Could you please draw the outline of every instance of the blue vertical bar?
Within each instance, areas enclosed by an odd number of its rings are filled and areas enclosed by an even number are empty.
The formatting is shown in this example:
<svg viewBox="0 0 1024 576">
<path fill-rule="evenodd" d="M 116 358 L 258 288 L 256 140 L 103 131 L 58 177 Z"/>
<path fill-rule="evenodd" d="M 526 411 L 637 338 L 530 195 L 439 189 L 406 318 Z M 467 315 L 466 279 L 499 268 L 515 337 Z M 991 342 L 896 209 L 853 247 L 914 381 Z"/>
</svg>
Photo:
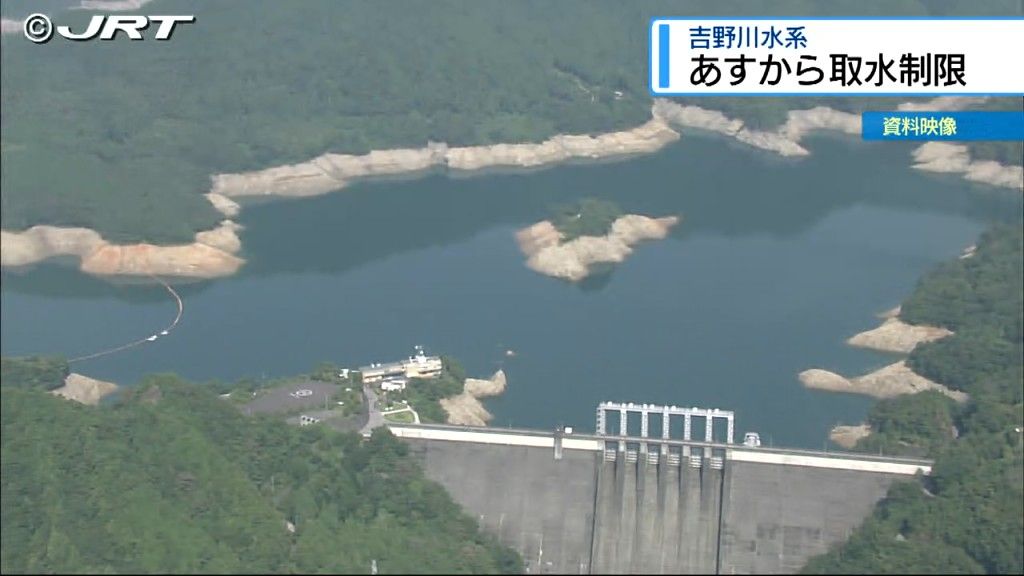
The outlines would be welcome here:
<svg viewBox="0 0 1024 576">
<path fill-rule="evenodd" d="M 668 88 L 670 79 L 669 72 L 669 24 L 659 24 L 659 88 Z"/>
</svg>

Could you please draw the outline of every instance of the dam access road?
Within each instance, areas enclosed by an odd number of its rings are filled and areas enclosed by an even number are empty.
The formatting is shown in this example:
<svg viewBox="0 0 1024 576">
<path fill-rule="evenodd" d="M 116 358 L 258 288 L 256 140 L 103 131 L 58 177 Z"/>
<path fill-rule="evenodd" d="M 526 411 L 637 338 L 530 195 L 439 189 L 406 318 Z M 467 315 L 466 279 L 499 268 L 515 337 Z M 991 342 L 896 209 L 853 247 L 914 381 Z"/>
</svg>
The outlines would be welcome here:
<svg viewBox="0 0 1024 576">
<path fill-rule="evenodd" d="M 414 455 L 423 463 L 427 476 L 443 485 L 468 513 L 475 515 L 484 527 L 523 556 L 527 573 L 795 573 L 812 557 L 845 540 L 868 515 L 893 482 L 931 473 L 930 461 L 842 453 L 748 447 L 729 443 L 656 438 L 431 425 L 390 425 L 391 432 L 408 443 Z"/>
</svg>

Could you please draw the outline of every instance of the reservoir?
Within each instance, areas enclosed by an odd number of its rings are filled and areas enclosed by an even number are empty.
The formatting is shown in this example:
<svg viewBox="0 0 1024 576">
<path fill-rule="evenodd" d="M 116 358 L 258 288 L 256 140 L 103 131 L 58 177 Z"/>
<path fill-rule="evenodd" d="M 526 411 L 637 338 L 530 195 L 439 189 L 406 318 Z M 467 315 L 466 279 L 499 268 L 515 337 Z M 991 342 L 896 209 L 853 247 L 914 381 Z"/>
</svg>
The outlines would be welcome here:
<svg viewBox="0 0 1024 576">
<path fill-rule="evenodd" d="M 74 371 L 128 385 L 149 373 L 174 372 L 196 381 L 268 378 L 306 372 L 323 360 L 350 367 L 407 356 L 415 345 L 460 359 L 472 376 L 483 377 L 503 367 L 510 383 L 505 395 L 487 402 L 496 426 L 551 428 L 563 424 L 593 431 L 595 405 L 603 399 L 736 410 L 737 434 L 756 429 L 766 443 L 821 448 L 831 425 L 861 422 L 873 401 L 869 398 L 805 390 L 796 373 L 815 366 L 853 377 L 893 361 L 893 357 L 845 346 L 844 339 L 879 323 L 875 315 L 900 303 L 927 269 L 962 252 L 990 222 L 1021 211 L 1020 194 L 911 170 L 908 146 L 819 136 L 805 142 L 812 156 L 788 161 L 720 139 L 687 134 L 658 154 L 612 163 L 561 166 L 541 171 L 454 178 L 438 173 L 403 181 L 365 182 L 322 197 L 248 205 L 239 217 L 246 264 L 238 275 L 217 281 L 174 285 L 184 302 L 182 322 L 168 336 L 118 354 L 73 364 Z M 2 353 L 8 355 L 56 353 L 76 357 L 145 337 L 169 323 L 178 308 L 162 287 L 109 283 L 53 262 L 24 271 L 2 272 Z M 588 196 L 613 200 L 626 212 L 683 218 L 667 239 L 638 246 L 632 257 L 609 272 L 574 285 L 527 270 L 513 235 L 518 229 L 548 217 L 556 207 Z"/>
</svg>

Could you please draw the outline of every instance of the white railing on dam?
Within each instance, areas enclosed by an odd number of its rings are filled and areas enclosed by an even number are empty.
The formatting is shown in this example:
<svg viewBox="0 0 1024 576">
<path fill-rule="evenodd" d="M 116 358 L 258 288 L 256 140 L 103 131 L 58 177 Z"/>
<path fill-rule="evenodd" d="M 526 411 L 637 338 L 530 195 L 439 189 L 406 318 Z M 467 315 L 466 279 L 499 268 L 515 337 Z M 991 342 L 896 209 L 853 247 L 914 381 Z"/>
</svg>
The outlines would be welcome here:
<svg viewBox="0 0 1024 576">
<path fill-rule="evenodd" d="M 664 442 L 670 445 L 710 446 L 716 448 L 724 448 L 727 461 L 871 472 L 902 475 L 930 474 L 932 462 L 925 460 L 883 457 L 844 452 L 824 452 L 798 449 L 756 448 L 739 449 L 734 445 L 645 438 L 647 442 Z M 400 438 L 547 448 L 555 449 L 556 436 L 551 432 L 543 431 L 435 425 L 403 425 L 389 424 L 390 432 Z M 609 441 L 619 441 L 619 436 L 594 436 L 578 434 L 566 434 L 561 436 L 561 449 L 566 450 L 581 450 L 602 452 Z M 628 441 L 637 441 L 642 439 L 622 437 Z"/>
<path fill-rule="evenodd" d="M 554 436 L 548 432 L 509 431 L 497 429 L 472 428 L 464 427 L 455 428 L 400 425 L 387 425 L 394 435 L 401 438 L 437 440 L 491 444 L 554 448 L 555 442 Z M 601 451 L 604 443 L 597 439 L 567 436 L 562 439 L 562 449 Z"/>
<path fill-rule="evenodd" d="M 731 461 L 835 469 L 906 475 L 914 475 L 920 472 L 927 475 L 932 471 L 930 463 L 914 461 L 871 460 L 859 458 L 853 454 L 840 454 L 816 456 L 803 454 L 789 454 L 776 451 L 760 451 L 756 449 L 750 450 L 731 450 L 727 452 L 727 460 Z"/>
</svg>

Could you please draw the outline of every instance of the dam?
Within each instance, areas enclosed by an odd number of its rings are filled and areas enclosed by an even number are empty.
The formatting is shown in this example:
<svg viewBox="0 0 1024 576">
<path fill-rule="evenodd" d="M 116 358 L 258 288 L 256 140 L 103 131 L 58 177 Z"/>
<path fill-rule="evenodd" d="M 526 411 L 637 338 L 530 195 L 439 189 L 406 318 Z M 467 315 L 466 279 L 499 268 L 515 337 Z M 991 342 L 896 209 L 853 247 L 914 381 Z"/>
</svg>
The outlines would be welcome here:
<svg viewBox="0 0 1024 576">
<path fill-rule="evenodd" d="M 810 558 L 843 541 L 865 519 L 893 482 L 930 473 L 930 461 L 845 453 L 744 446 L 732 443 L 732 413 L 718 410 L 604 403 L 598 408 L 597 434 L 433 425 L 390 425 L 391 432 L 406 441 L 429 477 L 443 485 L 463 508 L 503 542 L 521 553 L 527 573 L 707 573 L 732 574 L 797 572 Z M 630 413 L 641 414 L 641 435 L 628 435 Z M 690 439 L 692 418 L 704 420 L 701 440 Z M 607 416 L 620 415 L 617 435 L 606 434 Z M 674 419 L 684 420 L 683 438 L 673 432 Z M 661 430 L 661 434 L 650 434 L 649 419 Z M 725 431 L 715 426 L 718 419 L 726 424 Z"/>
</svg>

